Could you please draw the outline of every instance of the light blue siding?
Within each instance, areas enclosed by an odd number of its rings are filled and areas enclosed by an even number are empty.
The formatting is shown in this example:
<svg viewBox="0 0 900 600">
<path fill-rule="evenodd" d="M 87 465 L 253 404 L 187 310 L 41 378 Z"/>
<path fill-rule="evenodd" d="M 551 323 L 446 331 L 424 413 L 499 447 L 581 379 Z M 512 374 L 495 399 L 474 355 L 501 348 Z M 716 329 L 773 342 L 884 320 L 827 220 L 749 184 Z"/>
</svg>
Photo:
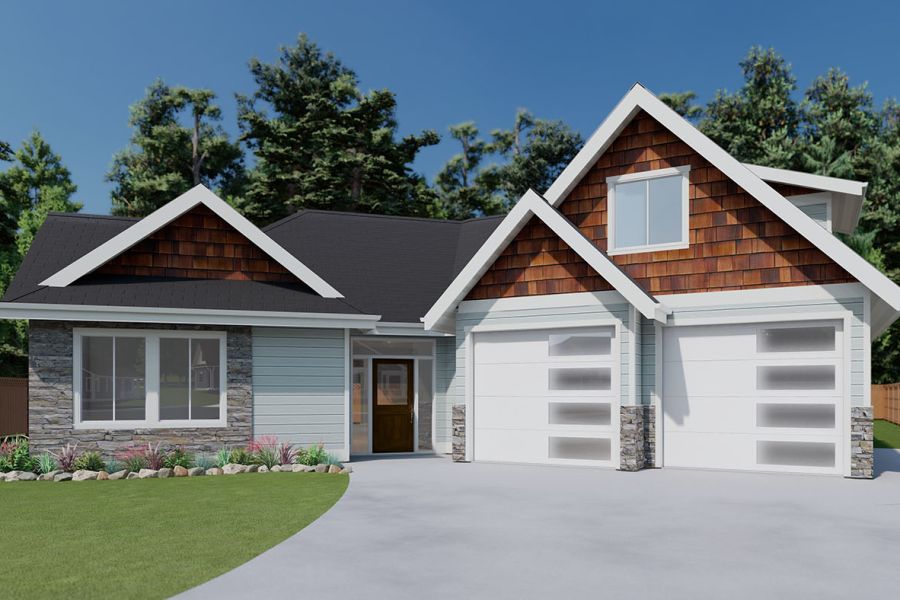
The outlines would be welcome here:
<svg viewBox="0 0 900 600">
<path fill-rule="evenodd" d="M 826 229 L 828 229 L 828 225 L 827 204 L 823 202 L 821 203 L 809 204 L 797 206 L 801 211 L 814 220 L 821 226 Z"/>
<path fill-rule="evenodd" d="M 656 391 L 656 331 L 655 326 L 656 322 L 641 316 L 639 322 L 640 331 L 638 361 L 640 365 L 639 390 L 639 404 L 651 404 L 653 396 Z"/>
<path fill-rule="evenodd" d="M 433 416 L 435 420 L 434 429 L 435 435 L 434 444 L 436 450 L 449 452 L 449 446 L 451 442 L 451 409 L 453 400 L 454 378 L 456 370 L 456 338 L 452 337 L 437 338 L 435 342 L 435 366 L 436 370 L 434 407 Z"/>
<path fill-rule="evenodd" d="M 831 299 L 796 301 L 738 306 L 731 306 L 718 308 L 708 307 L 693 309 L 679 309 L 669 316 L 669 323 L 688 320 L 692 318 L 725 318 L 739 316 L 743 317 L 750 316 L 755 317 L 773 315 L 773 322 L 789 321 L 790 314 L 805 315 L 813 315 L 818 312 L 825 313 L 841 310 L 851 311 L 851 324 L 849 333 L 850 337 L 850 355 L 848 359 L 850 367 L 851 399 L 851 406 L 865 406 L 865 367 L 864 328 L 864 299 L 860 297 L 847 299 Z"/>
<path fill-rule="evenodd" d="M 273 435 L 284 441 L 288 441 L 306 446 L 322 442 L 331 450 L 344 449 L 345 413 L 345 398 L 344 331 L 332 329 L 297 329 L 253 328 L 253 436 Z"/>
</svg>

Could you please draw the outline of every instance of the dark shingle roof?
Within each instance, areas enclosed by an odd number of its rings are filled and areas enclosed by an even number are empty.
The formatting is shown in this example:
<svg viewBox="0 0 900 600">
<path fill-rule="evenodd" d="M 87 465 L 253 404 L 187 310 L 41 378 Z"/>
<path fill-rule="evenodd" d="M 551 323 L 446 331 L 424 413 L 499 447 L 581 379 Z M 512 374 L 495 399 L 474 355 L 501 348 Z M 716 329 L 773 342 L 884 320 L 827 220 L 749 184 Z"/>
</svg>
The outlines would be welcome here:
<svg viewBox="0 0 900 600">
<path fill-rule="evenodd" d="M 502 217 L 474 219 L 463 222 L 306 210 L 268 226 L 263 231 L 343 294 L 343 299 L 323 299 L 305 286 L 245 281 L 166 279 L 130 277 L 88 276 L 68 287 L 54 288 L 39 285 L 41 281 L 134 224 L 138 219 L 104 216 L 53 213 L 48 217 L 2 301 L 38 303 L 245 310 L 380 314 L 383 321 L 418 322 L 497 225 Z"/>
</svg>

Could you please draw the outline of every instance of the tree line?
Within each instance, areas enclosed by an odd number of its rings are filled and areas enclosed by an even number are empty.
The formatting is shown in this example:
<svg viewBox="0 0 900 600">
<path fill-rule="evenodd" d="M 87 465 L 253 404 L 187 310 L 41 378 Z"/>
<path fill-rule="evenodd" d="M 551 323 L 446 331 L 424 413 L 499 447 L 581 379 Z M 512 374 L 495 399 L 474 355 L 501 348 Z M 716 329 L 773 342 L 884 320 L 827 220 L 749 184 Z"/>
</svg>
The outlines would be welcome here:
<svg viewBox="0 0 900 600">
<path fill-rule="evenodd" d="M 143 217 L 196 184 L 205 184 L 258 225 L 265 225 L 305 208 L 456 219 L 506 212 L 529 187 L 544 192 L 581 147 L 584 139 L 564 122 L 537 118 L 525 109 L 516 112 L 510 128 L 481 133 L 474 121 L 453 125 L 447 133 L 459 148 L 430 182 L 412 166 L 419 152 L 442 139 L 434 129 L 403 136 L 398 133 L 396 96 L 387 89 L 362 92 L 356 72 L 301 34 L 294 45 L 283 47 L 272 64 L 253 59 L 248 63 L 255 90 L 249 95 L 238 94 L 237 137 L 233 139 L 222 126 L 222 114 L 213 90 L 172 86 L 158 79 L 130 109 L 131 138 L 127 146 L 115 155 L 106 178 L 111 184 L 112 214 Z M 833 68 L 800 91 L 789 63 L 774 50 L 753 47 L 739 64 L 744 81 L 737 91 L 720 90 L 703 105 L 692 90 L 659 96 L 740 161 L 870 182 L 859 232 L 842 239 L 896 281 L 900 279 L 900 237 L 894 233 L 900 214 L 900 106 L 892 99 L 878 107 L 866 84 L 851 85 L 848 74 Z M 0 174 L 0 294 L 4 291 L 49 211 L 72 212 L 82 207 L 71 199 L 77 189 L 62 161 L 37 131 L 15 149 L 0 140 L 0 161 L 9 163 Z M 22 322 L 0 322 L 0 374 L 20 374 L 26 369 L 27 343 Z M 900 380 L 900 329 L 895 327 L 874 343 L 873 380 Z"/>
</svg>

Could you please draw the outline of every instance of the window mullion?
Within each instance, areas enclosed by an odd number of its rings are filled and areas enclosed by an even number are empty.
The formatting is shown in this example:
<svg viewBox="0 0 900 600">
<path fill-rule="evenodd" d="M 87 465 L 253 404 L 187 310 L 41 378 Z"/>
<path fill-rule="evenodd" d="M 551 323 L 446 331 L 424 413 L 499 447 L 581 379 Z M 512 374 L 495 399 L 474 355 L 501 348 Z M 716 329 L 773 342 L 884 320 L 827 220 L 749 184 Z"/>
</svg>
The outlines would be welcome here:
<svg viewBox="0 0 900 600">
<path fill-rule="evenodd" d="M 159 421 L 160 368 L 160 337 L 157 335 L 148 335 L 146 339 L 148 360 L 145 368 L 146 386 L 146 403 L 145 407 L 146 413 L 145 417 L 148 422 L 156 425 Z"/>
<path fill-rule="evenodd" d="M 188 337 L 187 368 L 187 374 L 188 410 L 188 421 L 190 421 L 192 417 L 192 343 L 192 339 Z"/>
<path fill-rule="evenodd" d="M 112 407 L 112 420 L 116 421 L 116 372 L 116 337 L 112 335 Z"/>
</svg>

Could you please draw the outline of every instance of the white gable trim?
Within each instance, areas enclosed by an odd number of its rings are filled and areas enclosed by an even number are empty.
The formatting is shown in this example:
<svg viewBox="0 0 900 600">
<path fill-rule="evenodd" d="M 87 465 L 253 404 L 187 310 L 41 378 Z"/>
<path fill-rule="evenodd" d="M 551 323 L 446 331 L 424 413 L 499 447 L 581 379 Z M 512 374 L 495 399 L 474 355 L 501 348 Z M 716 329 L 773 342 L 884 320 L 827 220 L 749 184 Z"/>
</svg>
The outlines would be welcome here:
<svg viewBox="0 0 900 600">
<path fill-rule="evenodd" d="M 425 329 L 440 328 L 450 313 L 502 253 L 533 215 L 544 223 L 647 318 L 664 322 L 669 311 L 646 293 L 562 215 L 535 192 L 530 189 L 517 203 L 423 318 Z"/>
<path fill-rule="evenodd" d="M 74 262 L 43 281 L 41 285 L 53 287 L 65 287 L 93 271 L 171 222 L 199 204 L 205 205 L 281 265 L 321 296 L 327 298 L 343 298 L 340 293 L 235 210 L 203 185 L 197 185 Z"/>
<path fill-rule="evenodd" d="M 745 167 L 764 181 L 798 186 L 817 190 L 826 191 L 861 197 L 865 195 L 868 183 L 789 170 L 744 163 Z"/>
<path fill-rule="evenodd" d="M 881 312 L 882 323 L 895 320 L 900 314 L 900 288 L 874 267 L 773 189 L 748 167 L 742 164 L 639 84 L 635 84 L 591 137 L 569 165 L 554 182 L 546 193 L 547 201 L 556 206 L 562 202 L 633 117 L 642 109 L 765 206 L 869 289 L 886 305 Z M 858 192 L 863 191 L 858 182 L 847 182 L 847 188 Z M 770 170 L 762 170 L 766 177 L 780 176 Z M 832 178 L 821 178 L 831 180 L 828 185 L 837 185 Z M 878 307 L 873 307 L 873 312 L 879 314 Z M 826 184 L 816 179 L 817 185 Z"/>
</svg>

